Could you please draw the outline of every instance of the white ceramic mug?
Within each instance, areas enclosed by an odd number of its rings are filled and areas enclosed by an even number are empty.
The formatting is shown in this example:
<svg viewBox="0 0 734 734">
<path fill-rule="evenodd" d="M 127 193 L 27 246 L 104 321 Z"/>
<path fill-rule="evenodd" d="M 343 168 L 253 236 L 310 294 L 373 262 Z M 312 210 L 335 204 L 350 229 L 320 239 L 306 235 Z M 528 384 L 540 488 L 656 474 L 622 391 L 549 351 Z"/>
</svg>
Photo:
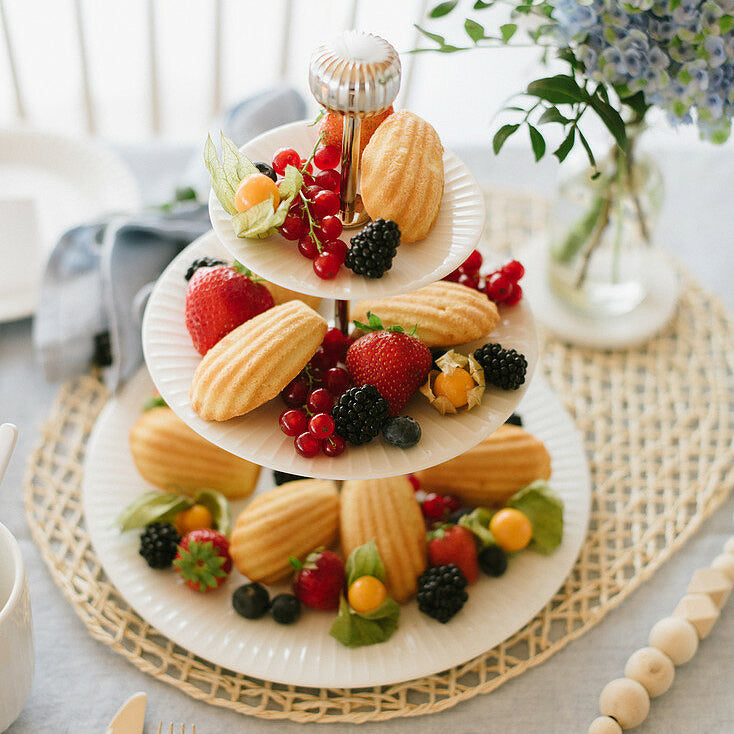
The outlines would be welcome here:
<svg viewBox="0 0 734 734">
<path fill-rule="evenodd" d="M 26 573 L 19 546 L 15 538 L 5 526 L 0 523 L 0 732 L 4 731 L 16 720 L 27 700 L 31 690 L 34 661 L 30 599 Z"/>
</svg>

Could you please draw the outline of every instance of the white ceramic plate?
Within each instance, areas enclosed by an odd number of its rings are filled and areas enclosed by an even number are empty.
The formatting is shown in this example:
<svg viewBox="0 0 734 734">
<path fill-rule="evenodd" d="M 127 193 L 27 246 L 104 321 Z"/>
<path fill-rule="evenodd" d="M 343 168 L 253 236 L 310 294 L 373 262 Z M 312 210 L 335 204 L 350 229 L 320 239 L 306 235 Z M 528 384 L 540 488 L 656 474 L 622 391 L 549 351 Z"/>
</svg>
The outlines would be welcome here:
<svg viewBox="0 0 734 734">
<path fill-rule="evenodd" d="M 145 359 L 156 387 L 169 405 L 187 424 L 209 441 L 239 456 L 268 467 L 300 475 L 339 479 L 347 477 L 370 478 L 406 474 L 448 460 L 479 442 L 505 421 L 521 398 L 531 379 L 537 357 L 537 341 L 534 320 L 525 300 L 515 307 L 501 308 L 501 322 L 488 339 L 526 354 L 529 363 L 525 385 L 513 392 L 490 387 L 485 393 L 481 405 L 471 411 L 442 417 L 421 394 L 416 394 L 403 412 L 417 419 L 422 427 L 422 439 L 415 447 L 405 450 L 395 448 L 379 438 L 364 446 L 350 448 L 339 457 L 331 458 L 321 455 L 307 460 L 296 453 L 292 440 L 279 430 L 278 417 L 285 407 L 279 397 L 244 416 L 224 422 L 211 422 L 201 419 L 191 408 L 189 397 L 190 384 L 201 357 L 193 347 L 184 319 L 186 284 L 184 273 L 194 258 L 205 256 L 228 256 L 211 232 L 190 245 L 169 266 L 158 281 L 148 303 L 143 324 L 143 343 Z M 465 353 L 485 343 L 487 339 L 456 348 Z"/>
<path fill-rule="evenodd" d="M 445 626 L 420 613 L 414 601 L 402 607 L 399 628 L 388 642 L 355 650 L 342 646 L 327 634 L 335 615 L 306 609 L 298 624 L 281 627 L 268 617 L 252 622 L 238 617 L 231 607 L 231 593 L 246 580 L 235 571 L 221 589 L 201 596 L 184 586 L 173 571 L 150 571 L 138 554 L 139 532 L 120 534 L 113 524 L 118 514 L 135 496 L 152 488 L 138 475 L 128 448 L 128 434 L 152 385 L 142 369 L 117 397 L 110 400 L 97 421 L 87 449 L 83 488 L 86 527 L 107 575 L 130 605 L 148 622 L 179 645 L 201 657 L 236 672 L 281 683 L 313 687 L 360 687 L 394 683 L 433 674 L 464 662 L 500 643 L 529 621 L 548 602 L 570 572 L 585 536 L 590 506 L 589 475 L 581 439 L 559 399 L 542 380 L 536 379 L 519 409 L 526 428 L 545 443 L 552 457 L 552 484 L 565 502 L 565 527 L 562 545 L 548 557 L 527 550 L 512 557 L 507 573 L 498 579 L 483 576 L 469 589 L 470 599 L 460 613 Z M 263 468 L 258 491 L 272 487 L 271 473 Z M 234 518 L 247 501 L 232 503 Z"/>
<path fill-rule="evenodd" d="M 0 272 L 0 322 L 27 317 L 34 312 L 42 273 L 46 258 L 59 236 L 70 227 L 112 212 L 132 211 L 140 207 L 140 197 L 134 177 L 123 161 L 113 152 L 90 142 L 31 130 L 1 130 L 0 135 L 0 255 L 5 266 L 18 264 L 5 270 L 12 276 L 4 278 Z"/>
<path fill-rule="evenodd" d="M 234 232 L 231 219 L 212 191 L 209 202 L 210 216 L 216 234 L 232 255 L 264 278 L 295 291 L 329 298 L 351 300 L 380 297 L 410 291 L 434 282 L 457 268 L 473 250 L 482 232 L 485 214 L 484 201 L 478 184 L 467 168 L 453 153 L 446 151 L 444 155 L 445 179 L 444 193 L 438 217 L 428 236 L 419 242 L 401 244 L 390 271 L 378 280 L 355 275 L 343 266 L 334 280 L 322 280 L 315 275 L 311 262 L 298 252 L 297 243 L 288 241 L 278 234 L 263 240 L 239 239 Z M 254 139 L 241 148 L 252 161 L 271 161 L 275 151 L 283 147 L 293 147 L 305 158 L 309 155 L 317 138 L 317 128 L 304 121 L 278 127 Z M 342 238 L 346 242 L 360 230 L 344 230 Z"/>
</svg>

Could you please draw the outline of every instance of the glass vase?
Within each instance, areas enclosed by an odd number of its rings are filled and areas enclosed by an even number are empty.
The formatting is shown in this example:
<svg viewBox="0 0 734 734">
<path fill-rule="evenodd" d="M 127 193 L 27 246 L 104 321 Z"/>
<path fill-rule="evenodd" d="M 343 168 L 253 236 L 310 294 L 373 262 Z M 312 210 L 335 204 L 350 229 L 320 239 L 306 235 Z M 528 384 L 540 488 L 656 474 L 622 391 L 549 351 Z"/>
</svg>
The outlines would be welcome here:
<svg viewBox="0 0 734 734">
<path fill-rule="evenodd" d="M 549 275 L 551 288 L 560 299 L 587 316 L 596 317 L 614 316 L 631 312 L 644 300 L 648 291 L 648 278 L 652 276 L 647 262 L 651 254 L 653 231 L 661 206 L 663 189 L 660 170 L 648 156 L 637 154 L 639 131 L 634 131 L 628 139 L 627 154 L 616 146 L 599 165 L 599 175 L 593 180 L 591 168 L 571 178 L 560 186 L 555 206 L 550 248 Z"/>
</svg>

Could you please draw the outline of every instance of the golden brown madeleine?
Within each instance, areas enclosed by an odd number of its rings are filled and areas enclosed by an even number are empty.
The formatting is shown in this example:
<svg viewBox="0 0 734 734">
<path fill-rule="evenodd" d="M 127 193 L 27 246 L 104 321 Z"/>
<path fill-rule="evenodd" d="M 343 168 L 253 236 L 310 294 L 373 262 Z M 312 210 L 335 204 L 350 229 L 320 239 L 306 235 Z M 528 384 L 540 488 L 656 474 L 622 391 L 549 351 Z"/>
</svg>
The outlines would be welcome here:
<svg viewBox="0 0 734 734">
<path fill-rule="evenodd" d="M 298 299 L 272 308 L 242 324 L 227 335 L 206 353 L 196 369 L 190 391 L 192 408 L 205 420 L 222 421 L 245 414 L 275 397 L 305 366 L 319 347 L 327 330 L 327 322 L 318 314 Z"/>
<path fill-rule="evenodd" d="M 334 482 L 330 480 L 306 479 L 286 483 L 256 496 L 237 519 L 230 543 L 230 554 L 237 569 L 251 580 L 270 584 L 284 579 L 294 571 L 289 561 L 289 555 L 302 560 L 315 548 L 332 546 L 337 539 L 339 520 L 339 496 Z"/>
<path fill-rule="evenodd" d="M 300 300 L 316 311 L 319 307 L 322 299 L 319 297 L 296 292 L 265 280 L 261 283 L 266 287 L 273 297 L 275 305 L 279 305 L 292 300 Z"/>
<path fill-rule="evenodd" d="M 428 286 L 405 294 L 385 298 L 358 301 L 352 307 L 352 318 L 366 323 L 368 311 L 378 315 L 386 326 L 399 325 L 410 331 L 417 323 L 418 327 L 416 335 L 428 346 L 452 346 L 482 338 L 493 331 L 499 320 L 499 313 L 495 304 L 484 294 L 460 284 L 446 281 L 439 281 Z"/>
<path fill-rule="evenodd" d="M 403 110 L 392 114 L 378 127 L 363 152 L 361 168 L 361 195 L 366 210 L 372 219 L 381 218 L 394 220 L 399 225 L 402 242 L 412 242 L 425 238 L 436 220 L 443 196 L 444 180 L 443 148 L 438 135 L 431 125 L 413 113 Z"/>
<path fill-rule="evenodd" d="M 370 540 L 374 540 L 386 570 L 387 587 L 391 597 L 402 604 L 417 592 L 417 578 L 426 569 L 426 534 L 424 520 L 410 483 L 405 476 L 367 480 L 346 480 L 342 486 L 341 503 L 341 541 L 345 558 L 356 548 Z"/>
<path fill-rule="evenodd" d="M 511 495 L 536 479 L 549 479 L 551 472 L 551 458 L 543 443 L 521 428 L 513 425 L 503 425 L 485 440 L 460 456 L 428 469 L 415 473 L 424 490 L 444 494 L 455 494 L 466 504 L 474 506 L 503 506 Z"/>
<path fill-rule="evenodd" d="M 133 459 L 141 475 L 148 481 L 163 489 L 192 495 L 204 488 L 217 490 L 230 499 L 246 498 L 253 492 L 260 473 L 260 466 L 235 456 L 207 441 L 191 429 L 168 407 L 157 407 L 143 413 L 130 430 L 129 439 Z"/>
</svg>

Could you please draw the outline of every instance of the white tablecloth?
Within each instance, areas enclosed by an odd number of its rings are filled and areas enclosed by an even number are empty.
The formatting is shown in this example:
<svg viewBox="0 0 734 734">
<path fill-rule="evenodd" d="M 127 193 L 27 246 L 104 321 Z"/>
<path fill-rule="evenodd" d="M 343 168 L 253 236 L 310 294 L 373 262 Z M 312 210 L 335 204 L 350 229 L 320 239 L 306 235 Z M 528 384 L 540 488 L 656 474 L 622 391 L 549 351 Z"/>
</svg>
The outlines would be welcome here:
<svg viewBox="0 0 734 734">
<path fill-rule="evenodd" d="M 21 484 L 26 458 L 38 439 L 38 430 L 58 387 L 46 384 L 33 359 L 30 338 L 30 320 L 0 325 L 0 420 L 15 421 L 20 427 L 20 441 L 0 494 L 0 518 L 19 539 L 29 573 L 36 640 L 36 674 L 31 698 L 17 722 L 8 730 L 13 734 L 102 732 L 122 700 L 139 689 L 149 694 L 146 732 L 155 732 L 158 720 L 196 723 L 197 734 L 294 732 L 303 725 L 257 720 L 199 702 L 147 676 L 90 636 L 53 582 L 29 534 L 22 507 Z M 708 565 L 734 530 L 734 496 L 656 575 L 588 633 L 543 664 L 487 695 L 475 698 L 441 714 L 362 726 L 359 731 L 437 734 L 450 730 L 463 734 L 561 734 L 585 731 L 597 712 L 598 694 L 608 681 L 621 675 L 628 655 L 646 643 L 649 630 L 657 619 L 671 612 L 695 569 Z M 704 150 L 693 156 L 679 150 L 660 156 L 668 187 L 668 198 L 659 233 L 662 240 L 734 308 L 731 197 L 734 180 L 731 147 L 722 151 Z M 649 718 L 637 731 L 641 734 L 732 734 L 734 727 L 734 601 L 729 602 L 714 630 L 691 662 L 677 670 L 673 689 L 653 702 Z M 497 160 L 484 150 L 461 152 L 483 182 L 551 190 L 556 172 L 553 164 L 535 167 L 524 154 L 512 151 Z M 123 151 L 139 177 L 147 202 L 166 199 L 186 158 L 184 149 L 131 150 Z M 351 729 L 350 725 L 307 726 L 339 733 Z"/>
</svg>

